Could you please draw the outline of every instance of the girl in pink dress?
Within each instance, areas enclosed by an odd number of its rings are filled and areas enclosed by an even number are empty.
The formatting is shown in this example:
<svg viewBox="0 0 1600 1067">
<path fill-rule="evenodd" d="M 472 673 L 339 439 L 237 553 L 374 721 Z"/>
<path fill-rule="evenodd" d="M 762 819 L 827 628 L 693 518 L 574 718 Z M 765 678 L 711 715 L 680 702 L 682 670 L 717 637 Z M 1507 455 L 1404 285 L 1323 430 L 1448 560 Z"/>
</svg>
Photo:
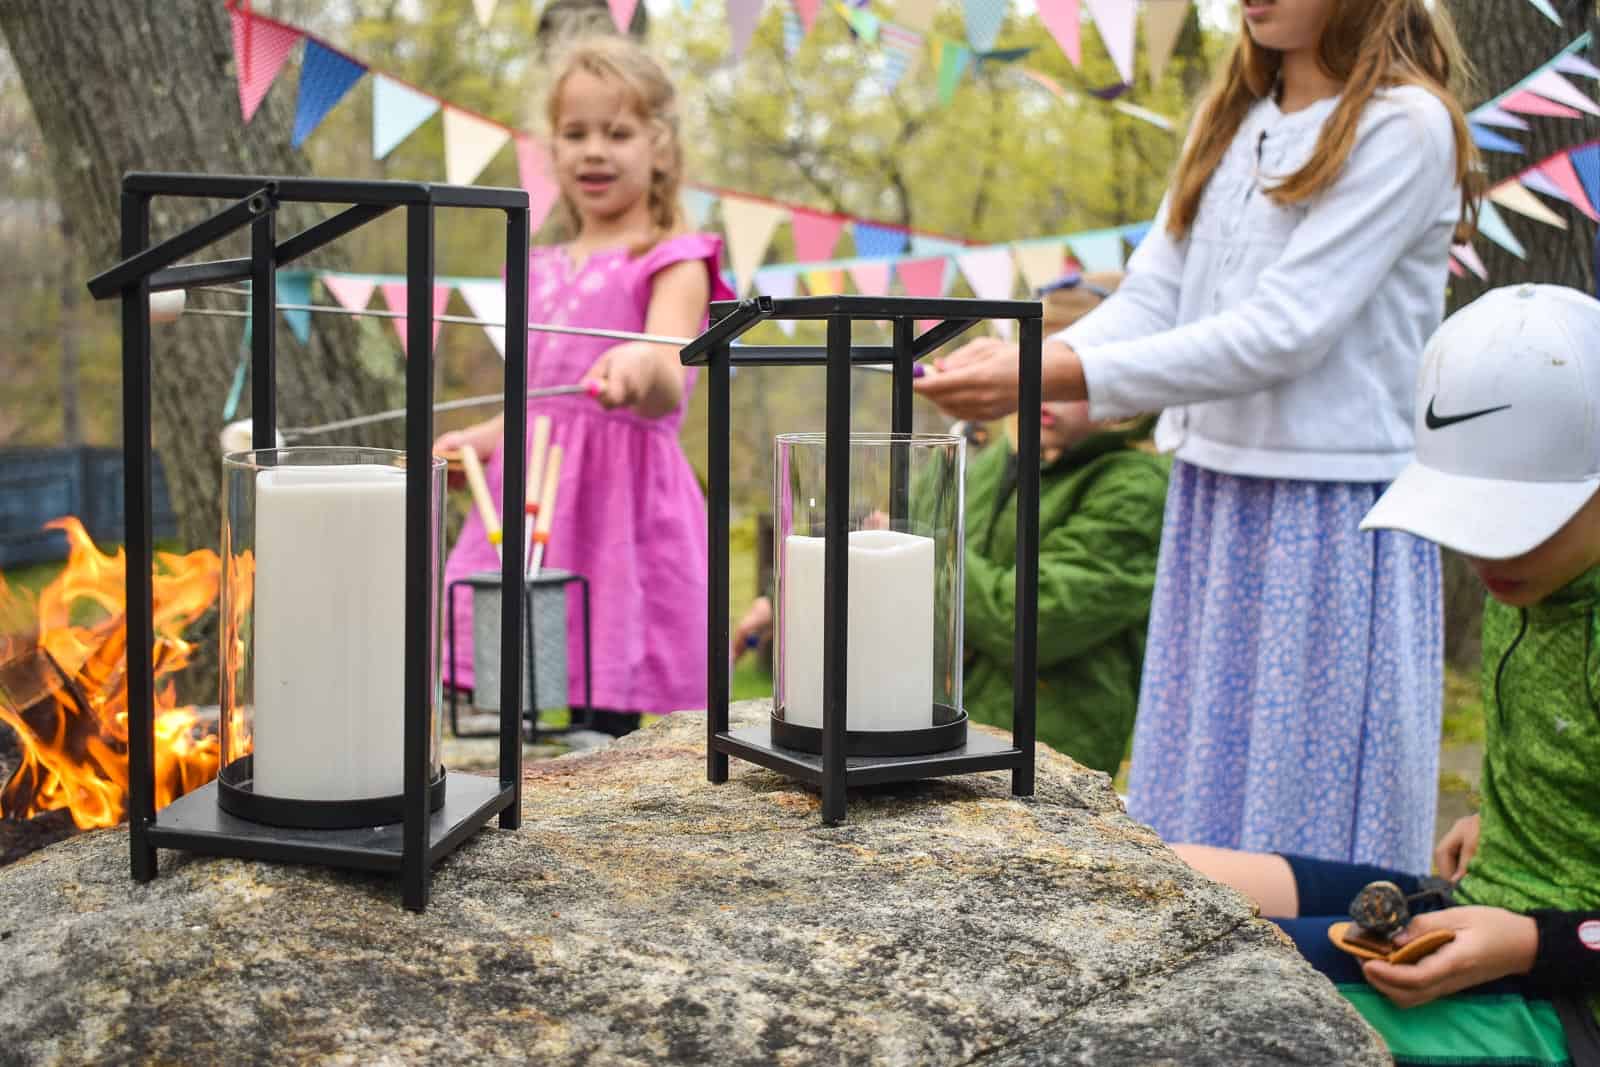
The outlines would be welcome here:
<svg viewBox="0 0 1600 1067">
<path fill-rule="evenodd" d="M 639 715 L 706 706 L 707 514 L 702 492 L 677 439 L 695 373 L 682 367 L 673 346 L 532 332 L 528 343 L 529 388 L 593 381 L 598 396 L 574 395 L 528 401 L 528 416 L 548 415 L 564 455 L 545 565 L 581 574 L 590 581 L 593 619 L 592 723 L 617 735 L 637 727 Z M 661 67 L 626 38 L 606 37 L 575 44 L 560 64 L 550 98 L 553 164 L 573 242 L 533 250 L 530 265 L 530 321 L 691 337 L 705 325 L 709 299 L 730 297 L 719 271 L 720 239 L 683 231 L 679 195 L 682 161 L 671 85 Z M 436 440 L 436 452 L 472 447 L 484 461 L 488 483 L 499 486 L 503 464 L 503 415 Z M 446 582 L 499 565 L 478 516 L 472 513 L 446 563 Z M 456 649 L 445 679 L 462 690 L 473 687 L 470 597 L 456 603 Z M 581 644 L 569 640 L 569 694 L 576 711 L 585 690 Z M 569 633 L 579 634 L 575 592 L 569 604 Z"/>
</svg>

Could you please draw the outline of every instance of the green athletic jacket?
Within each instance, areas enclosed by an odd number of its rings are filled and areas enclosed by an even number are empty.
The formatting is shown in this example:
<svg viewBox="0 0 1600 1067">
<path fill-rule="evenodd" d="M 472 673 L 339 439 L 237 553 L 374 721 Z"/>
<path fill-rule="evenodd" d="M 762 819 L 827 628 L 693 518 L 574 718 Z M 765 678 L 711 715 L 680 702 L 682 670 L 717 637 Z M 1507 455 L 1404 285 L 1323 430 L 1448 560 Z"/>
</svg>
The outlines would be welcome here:
<svg viewBox="0 0 1600 1067">
<path fill-rule="evenodd" d="M 1089 767 L 1115 774 L 1125 753 L 1135 716 L 1169 467 L 1168 461 L 1130 448 L 1131 433 L 1104 432 L 1086 439 L 1041 470 L 1037 738 Z M 1010 728 L 1013 702 L 1012 661 L 1015 609 L 1016 455 L 1001 441 L 975 456 L 967 472 L 965 512 L 965 609 L 963 702 L 972 720 Z"/>
</svg>

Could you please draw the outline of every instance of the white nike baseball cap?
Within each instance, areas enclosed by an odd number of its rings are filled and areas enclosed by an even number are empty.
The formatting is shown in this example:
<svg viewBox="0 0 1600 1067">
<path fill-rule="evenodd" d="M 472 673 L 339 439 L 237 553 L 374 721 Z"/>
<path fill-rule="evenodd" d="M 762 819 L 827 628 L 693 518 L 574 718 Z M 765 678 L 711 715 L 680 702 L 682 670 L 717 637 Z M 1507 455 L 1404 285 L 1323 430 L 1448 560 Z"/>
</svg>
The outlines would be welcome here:
<svg viewBox="0 0 1600 1067">
<path fill-rule="evenodd" d="M 1520 285 L 1490 291 L 1446 320 L 1428 343 L 1423 358 L 1416 399 L 1416 456 L 1361 522 L 1361 530 L 1387 528 L 1405 531 L 1481 559 L 1508 559 L 1533 550 L 1558 532 L 1600 488 L 1600 302 L 1572 288 L 1546 285 Z"/>
</svg>

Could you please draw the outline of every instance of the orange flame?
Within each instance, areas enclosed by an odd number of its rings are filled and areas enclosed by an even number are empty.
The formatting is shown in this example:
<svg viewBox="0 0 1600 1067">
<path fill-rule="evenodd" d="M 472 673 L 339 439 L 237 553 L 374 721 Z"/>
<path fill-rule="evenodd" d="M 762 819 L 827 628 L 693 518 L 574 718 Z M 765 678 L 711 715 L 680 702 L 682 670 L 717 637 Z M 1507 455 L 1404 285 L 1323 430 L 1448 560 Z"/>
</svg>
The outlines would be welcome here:
<svg viewBox="0 0 1600 1067">
<path fill-rule="evenodd" d="M 23 819 L 48 810 L 69 809 L 76 826 L 85 829 L 115 825 L 125 817 L 128 785 L 127 749 L 128 685 L 126 674 L 125 553 L 120 547 L 113 557 L 99 552 L 78 520 L 69 517 L 46 524 L 67 534 L 70 554 L 64 570 L 38 595 L 35 636 L 0 638 L 0 717 L 20 738 L 23 762 L 0 791 L 0 815 Z M 194 707 L 178 707 L 171 676 L 189 664 L 194 646 L 182 638 L 183 632 L 212 606 L 219 593 L 220 563 L 216 553 L 200 549 L 183 556 L 157 552 L 153 578 L 156 804 L 158 808 L 212 779 L 218 770 L 219 742 L 214 732 L 201 731 Z M 28 605 L 0 579 L 0 619 L 16 619 Z"/>
</svg>

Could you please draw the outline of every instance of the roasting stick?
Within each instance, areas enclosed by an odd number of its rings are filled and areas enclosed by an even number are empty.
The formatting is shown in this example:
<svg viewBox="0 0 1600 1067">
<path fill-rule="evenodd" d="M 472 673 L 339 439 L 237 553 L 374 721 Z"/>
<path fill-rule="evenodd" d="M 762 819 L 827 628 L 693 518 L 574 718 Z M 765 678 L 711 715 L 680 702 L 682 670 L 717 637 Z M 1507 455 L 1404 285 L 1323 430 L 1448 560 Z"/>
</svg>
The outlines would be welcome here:
<svg viewBox="0 0 1600 1067">
<path fill-rule="evenodd" d="M 530 577 L 537 577 L 542 566 L 546 547 L 549 539 L 556 503 L 562 463 L 563 449 L 558 445 L 550 445 L 548 463 L 544 477 L 536 529 L 533 539 L 534 543 Z"/>
<path fill-rule="evenodd" d="M 549 416 L 539 414 L 534 420 L 532 449 L 528 464 L 526 490 L 524 498 L 525 517 L 524 524 L 525 535 L 523 557 L 524 567 L 528 567 L 533 545 L 535 527 L 541 506 L 541 480 L 551 433 L 551 421 Z"/>
<path fill-rule="evenodd" d="M 497 556 L 503 560 L 501 524 L 493 503 L 479 458 L 474 448 L 469 445 L 460 452 L 467 483 L 485 528 L 487 539 L 495 548 Z"/>
<path fill-rule="evenodd" d="M 313 426 L 284 428 L 279 431 L 287 442 L 379 422 L 406 417 L 407 409 L 399 408 Z M 529 399 L 543 398 L 565 395 L 583 394 L 593 397 L 599 395 L 600 387 L 595 381 L 576 384 L 529 389 L 526 394 Z M 433 412 L 438 413 L 472 407 L 504 403 L 504 393 L 494 393 L 433 404 Z"/>
</svg>

